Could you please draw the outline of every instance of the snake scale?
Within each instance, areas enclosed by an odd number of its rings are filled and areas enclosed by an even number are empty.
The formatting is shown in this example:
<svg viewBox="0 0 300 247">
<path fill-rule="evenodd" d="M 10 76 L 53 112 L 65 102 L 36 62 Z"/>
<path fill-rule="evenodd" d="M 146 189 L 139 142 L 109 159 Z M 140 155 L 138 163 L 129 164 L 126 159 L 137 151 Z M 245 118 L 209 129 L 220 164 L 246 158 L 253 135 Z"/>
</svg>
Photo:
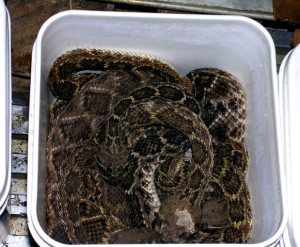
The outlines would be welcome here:
<svg viewBox="0 0 300 247">
<path fill-rule="evenodd" d="M 215 68 L 195 69 L 183 77 L 170 65 L 161 59 L 147 55 L 95 49 L 75 49 L 64 54 L 55 60 L 49 72 L 49 85 L 57 100 L 50 110 L 49 131 L 47 143 L 46 204 L 46 233 L 57 241 L 70 244 L 89 243 L 198 243 L 247 242 L 250 236 L 252 225 L 252 213 L 249 191 L 245 181 L 248 165 L 248 153 L 243 143 L 245 135 L 246 115 L 246 106 L 243 88 L 236 78 L 227 72 Z"/>
</svg>

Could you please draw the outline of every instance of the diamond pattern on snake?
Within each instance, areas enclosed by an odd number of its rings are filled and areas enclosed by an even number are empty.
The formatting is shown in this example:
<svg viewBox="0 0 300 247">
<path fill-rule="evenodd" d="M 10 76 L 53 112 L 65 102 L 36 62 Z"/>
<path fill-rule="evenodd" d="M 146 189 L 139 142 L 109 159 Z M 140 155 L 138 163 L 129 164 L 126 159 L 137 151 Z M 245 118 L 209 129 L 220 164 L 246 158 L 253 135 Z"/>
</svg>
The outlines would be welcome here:
<svg viewBox="0 0 300 247">
<path fill-rule="evenodd" d="M 252 211 L 249 191 L 246 182 L 248 163 L 248 153 L 243 143 L 245 135 L 246 115 L 246 104 L 243 87 L 233 75 L 215 68 L 202 68 L 194 70 L 182 77 L 172 66 L 159 58 L 148 55 L 96 49 L 75 49 L 64 54 L 57 58 L 51 67 L 48 80 L 52 92 L 56 99 L 50 110 L 49 119 L 49 131 L 47 143 L 46 196 L 46 233 L 57 241 L 70 244 L 113 243 L 245 243 L 250 237 L 252 225 Z"/>
</svg>

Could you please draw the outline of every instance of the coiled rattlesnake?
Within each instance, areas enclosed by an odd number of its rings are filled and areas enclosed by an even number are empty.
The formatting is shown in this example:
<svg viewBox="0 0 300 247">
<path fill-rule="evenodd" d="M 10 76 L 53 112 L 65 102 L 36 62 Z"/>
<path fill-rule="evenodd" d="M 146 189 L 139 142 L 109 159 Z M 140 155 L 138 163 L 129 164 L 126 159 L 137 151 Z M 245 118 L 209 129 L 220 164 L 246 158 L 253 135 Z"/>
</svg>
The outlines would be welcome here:
<svg viewBox="0 0 300 247">
<path fill-rule="evenodd" d="M 49 127 L 46 199 L 47 223 L 46 230 L 49 235 L 58 241 L 75 244 L 82 243 L 187 242 L 246 242 L 250 234 L 252 223 L 252 215 L 249 192 L 245 180 L 248 162 L 248 154 L 243 144 L 245 128 L 246 110 L 243 88 L 234 76 L 217 69 L 200 69 L 192 71 L 185 77 L 180 76 L 175 69 L 162 60 L 150 56 L 93 49 L 76 49 L 61 56 L 52 65 L 49 75 L 49 84 L 53 94 L 64 101 L 58 101 L 52 110 Z M 99 75 L 93 71 L 106 71 Z"/>
</svg>

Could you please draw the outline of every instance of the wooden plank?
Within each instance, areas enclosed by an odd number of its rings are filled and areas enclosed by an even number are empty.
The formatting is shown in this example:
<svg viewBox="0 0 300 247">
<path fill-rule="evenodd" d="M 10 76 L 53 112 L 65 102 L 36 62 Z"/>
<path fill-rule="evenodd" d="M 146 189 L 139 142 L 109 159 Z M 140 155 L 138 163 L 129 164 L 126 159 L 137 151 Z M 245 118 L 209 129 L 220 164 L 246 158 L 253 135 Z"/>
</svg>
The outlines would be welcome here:
<svg viewBox="0 0 300 247">
<path fill-rule="evenodd" d="M 9 223 L 9 227 L 10 235 L 20 235 L 24 236 L 28 235 L 28 230 L 27 221 L 26 217 L 11 216 Z"/>
<path fill-rule="evenodd" d="M 33 0 L 7 0 L 7 7 L 10 13 L 11 19 L 11 28 L 12 64 L 12 68 L 29 72 L 31 67 L 31 56 L 32 48 L 38 32 L 43 23 L 51 16 L 63 10 L 76 9 L 103 10 L 114 10 L 114 4 L 99 2 L 80 0 L 62 0 L 58 1 L 48 0 L 39 1 Z M 27 81 L 15 79 L 14 77 L 13 82 L 18 91 L 28 91 L 29 85 Z"/>
<path fill-rule="evenodd" d="M 273 10 L 274 18 L 275 20 L 286 21 L 293 23 L 300 24 L 300 1 L 298 0 L 273 0 Z"/>
<path fill-rule="evenodd" d="M 9 200 L 9 204 L 8 211 L 11 215 L 18 216 L 26 216 L 27 214 L 27 196 L 25 195 L 21 195 L 11 194 Z"/>
<path fill-rule="evenodd" d="M 291 41 L 291 44 L 292 48 L 296 47 L 299 43 L 300 45 L 300 29 L 296 29 L 293 35 L 293 37 Z"/>
<path fill-rule="evenodd" d="M 12 142 L 12 154 L 27 154 L 28 150 L 28 141 L 26 140 L 13 139 Z"/>
<path fill-rule="evenodd" d="M 27 174 L 27 155 L 23 154 L 12 154 L 12 168 L 11 172 L 14 173 Z"/>
<path fill-rule="evenodd" d="M 12 133 L 15 134 L 27 134 L 28 132 L 28 126 L 29 122 L 28 117 L 29 111 L 28 106 L 24 106 L 14 105 L 12 107 Z"/>
<path fill-rule="evenodd" d="M 27 95 L 30 91 L 30 79 L 26 78 L 19 77 L 13 76 L 12 77 L 12 91 L 14 92 L 23 93 L 27 93 Z"/>
<path fill-rule="evenodd" d="M 290 50 L 290 46 L 291 40 L 293 36 L 293 32 L 287 31 L 289 30 L 271 28 L 266 28 L 267 30 L 270 34 L 275 44 L 276 48 L 282 48 Z"/>
<path fill-rule="evenodd" d="M 269 20 L 273 20 L 273 15 L 272 0 L 266 0 L 262 1 L 258 0 L 247 1 L 243 0 L 238 1 L 234 0 L 193 0 L 195 1 L 187 0 L 109 0 L 110 2 L 135 5 L 137 9 L 143 7 L 151 7 L 153 13 L 157 9 L 170 9 L 178 11 L 193 12 L 197 13 L 212 14 L 221 14 L 242 15 L 247 16 L 253 18 Z M 117 8 L 119 8 L 117 4 Z"/>
<path fill-rule="evenodd" d="M 26 178 L 12 178 L 11 185 L 11 189 L 10 193 L 13 194 L 22 195 L 26 195 L 27 193 L 27 182 Z"/>
<path fill-rule="evenodd" d="M 52 1 L 52 0 L 37 1 L 33 0 L 7 0 L 7 7 L 10 13 L 11 19 L 11 31 L 12 61 L 12 68 L 15 69 L 27 71 L 30 72 L 31 60 L 31 53 L 34 41 L 39 30 L 43 23 L 51 16 L 56 13 L 60 11 L 69 9 L 69 0 Z"/>
<path fill-rule="evenodd" d="M 70 9 L 78 9 L 89 10 L 106 11 L 114 11 L 115 5 L 111 3 L 105 3 L 102 1 L 98 1 L 80 0 L 74 0 L 69 2 L 71 3 Z"/>
<path fill-rule="evenodd" d="M 29 94 L 30 90 L 30 73 L 25 71 L 16 70 L 12 70 L 12 91 L 16 93 L 23 94 Z M 13 95 L 14 97 L 14 94 Z"/>
<path fill-rule="evenodd" d="M 30 72 L 22 71 L 23 70 L 12 69 L 12 75 L 18 77 L 30 79 Z"/>
<path fill-rule="evenodd" d="M 30 95 L 29 92 L 16 92 L 14 91 L 12 95 L 12 105 L 19 105 L 28 106 L 29 102 Z"/>
<path fill-rule="evenodd" d="M 291 47 L 290 45 L 293 34 L 293 32 L 290 32 L 286 30 L 271 28 L 267 28 L 267 30 L 270 34 L 272 37 L 275 44 L 276 52 L 276 61 L 278 69 L 279 69 L 281 63 L 289 51 L 290 51 Z"/>
</svg>

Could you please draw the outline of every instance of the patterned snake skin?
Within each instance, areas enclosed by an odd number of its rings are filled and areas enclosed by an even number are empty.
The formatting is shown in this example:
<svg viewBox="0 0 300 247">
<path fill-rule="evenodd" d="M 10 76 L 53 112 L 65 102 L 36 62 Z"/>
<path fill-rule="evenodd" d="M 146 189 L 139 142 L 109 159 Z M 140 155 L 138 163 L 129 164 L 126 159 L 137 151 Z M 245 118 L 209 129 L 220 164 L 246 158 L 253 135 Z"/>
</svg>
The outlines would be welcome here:
<svg viewBox="0 0 300 247">
<path fill-rule="evenodd" d="M 222 243 L 247 242 L 252 228 L 252 213 L 249 192 L 245 180 L 248 164 L 248 153 L 243 144 L 246 120 L 246 107 L 243 88 L 234 76 L 217 69 L 199 69 L 192 71 L 185 77 L 180 76 L 175 69 L 165 62 L 152 56 L 93 49 L 76 49 L 61 56 L 53 64 L 49 73 L 49 85 L 53 93 L 58 99 L 54 104 L 50 112 L 47 156 L 46 213 L 46 232 L 57 241 L 74 244 L 85 243 L 184 243 L 193 242 Z"/>
</svg>

